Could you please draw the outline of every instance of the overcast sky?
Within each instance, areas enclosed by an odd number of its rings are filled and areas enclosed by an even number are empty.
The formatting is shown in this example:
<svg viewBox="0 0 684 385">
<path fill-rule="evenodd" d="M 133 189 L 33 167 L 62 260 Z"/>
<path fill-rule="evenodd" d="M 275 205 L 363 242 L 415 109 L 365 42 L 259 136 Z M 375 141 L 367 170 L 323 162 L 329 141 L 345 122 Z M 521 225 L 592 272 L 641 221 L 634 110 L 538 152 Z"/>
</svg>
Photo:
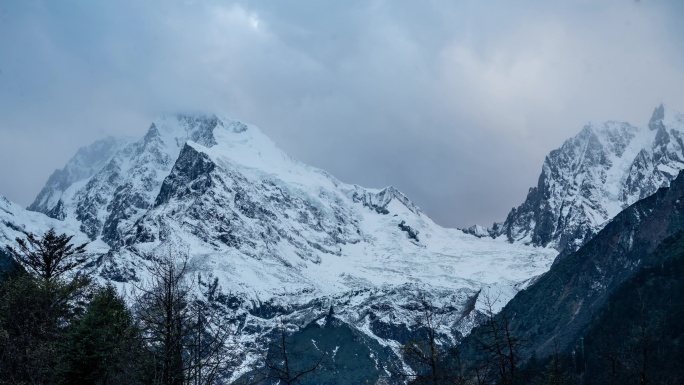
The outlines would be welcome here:
<svg viewBox="0 0 684 385">
<path fill-rule="evenodd" d="M 348 182 L 370 187 L 397 186 L 438 223 L 449 226 L 486 225 L 504 219 L 510 209 L 523 201 L 529 187 L 536 185 L 545 155 L 580 130 L 587 121 L 622 120 L 644 125 L 660 101 L 684 111 L 684 2 L 678 0 L 448 1 L 346 0 L 342 1 L 84 0 L 1 0 L 0 5 L 0 194 L 25 206 L 31 202 L 54 169 L 61 168 L 77 149 L 107 135 L 142 136 L 155 116 L 163 112 L 190 111 L 212 112 L 256 124 L 287 152 Z"/>
</svg>

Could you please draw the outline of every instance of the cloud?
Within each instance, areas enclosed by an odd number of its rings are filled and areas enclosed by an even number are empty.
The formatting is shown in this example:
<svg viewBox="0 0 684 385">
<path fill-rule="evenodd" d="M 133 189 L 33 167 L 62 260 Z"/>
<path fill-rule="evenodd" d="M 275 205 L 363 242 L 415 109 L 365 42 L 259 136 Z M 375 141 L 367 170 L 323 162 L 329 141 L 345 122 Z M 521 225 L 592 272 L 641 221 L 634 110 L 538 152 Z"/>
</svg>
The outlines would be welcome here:
<svg viewBox="0 0 684 385">
<path fill-rule="evenodd" d="M 536 180 L 545 154 L 578 131 L 586 121 L 613 119 L 646 123 L 654 106 L 662 101 L 684 110 L 684 51 L 676 12 L 683 9 L 675 2 L 635 2 L 626 0 L 545 2 L 535 1 L 446 2 L 370 1 L 325 2 L 317 1 L 132 1 L 105 2 L 27 0 L 0 7 L 0 118 L 0 163 L 19 163 L 21 167 L 0 169 L 0 194 L 27 205 L 54 168 L 60 167 L 79 147 L 107 134 L 141 135 L 156 114 L 167 111 L 207 111 L 221 113 L 259 125 L 280 147 L 306 162 L 325 169 L 345 181 L 375 187 L 391 184 L 400 188 L 440 224 L 460 226 L 503 219 L 511 207 L 520 203 Z"/>
</svg>

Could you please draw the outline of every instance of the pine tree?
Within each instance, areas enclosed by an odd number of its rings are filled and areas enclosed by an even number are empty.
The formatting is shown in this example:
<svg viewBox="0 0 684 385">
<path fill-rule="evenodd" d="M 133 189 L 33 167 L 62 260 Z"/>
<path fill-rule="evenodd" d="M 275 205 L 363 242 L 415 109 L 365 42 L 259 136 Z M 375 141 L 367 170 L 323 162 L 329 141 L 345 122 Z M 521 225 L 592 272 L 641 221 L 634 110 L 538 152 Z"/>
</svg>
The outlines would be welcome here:
<svg viewBox="0 0 684 385">
<path fill-rule="evenodd" d="M 86 245 L 74 247 L 70 242 L 72 237 L 58 234 L 52 229 L 40 238 L 28 233 L 25 239 L 17 238 L 18 248 L 7 247 L 8 254 L 21 266 L 22 270 L 6 278 L 0 285 L 0 382 L 42 384 L 55 383 L 55 369 L 60 355 L 59 350 L 67 328 L 81 313 L 88 296 L 89 280 L 77 273 L 77 269 L 86 261 L 82 254 Z"/>
<path fill-rule="evenodd" d="M 42 238 L 38 239 L 31 233 L 26 234 L 26 239 L 16 238 L 18 249 L 8 246 L 7 249 L 12 257 L 18 262 L 31 274 L 41 279 L 46 283 L 50 283 L 61 278 L 67 273 L 75 270 L 86 262 L 87 258 L 83 255 L 87 244 L 76 246 L 70 243 L 73 237 L 65 234 L 57 235 L 54 229 L 50 229 Z"/>
<path fill-rule="evenodd" d="M 59 340 L 61 336 L 59 325 L 55 320 L 64 311 L 58 307 L 49 311 L 51 303 L 50 298 L 45 291 L 45 286 L 31 276 L 19 275 L 4 280 L 0 286 L 0 383 L 18 383 L 45 384 L 53 382 L 53 370 L 58 353 Z"/>
<path fill-rule="evenodd" d="M 123 299 L 112 285 L 108 285 L 96 292 L 93 298 L 88 305 L 82 318 L 75 323 L 67 335 L 67 340 L 63 348 L 60 368 L 61 382 L 65 384 L 101 385 L 114 384 L 134 384 L 139 380 L 135 377 L 139 372 L 139 363 L 138 359 L 141 355 L 140 345 L 140 337 L 132 316 Z"/>
</svg>

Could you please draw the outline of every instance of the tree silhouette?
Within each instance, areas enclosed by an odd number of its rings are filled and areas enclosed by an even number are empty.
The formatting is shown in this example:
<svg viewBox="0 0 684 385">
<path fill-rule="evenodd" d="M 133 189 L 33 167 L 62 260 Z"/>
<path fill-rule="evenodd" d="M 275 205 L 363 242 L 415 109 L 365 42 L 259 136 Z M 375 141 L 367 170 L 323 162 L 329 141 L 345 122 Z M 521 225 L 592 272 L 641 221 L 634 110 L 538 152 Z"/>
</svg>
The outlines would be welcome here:
<svg viewBox="0 0 684 385">
<path fill-rule="evenodd" d="M 294 351 L 288 346 L 286 327 L 281 317 L 279 329 L 279 335 L 270 348 L 265 364 L 265 373 L 264 375 L 267 380 L 277 381 L 278 384 L 290 385 L 297 384 L 303 377 L 320 369 L 322 361 L 325 355 L 323 353 L 316 359 L 308 365 L 302 362 L 301 357 L 302 352 Z"/>
<path fill-rule="evenodd" d="M 65 331 L 83 310 L 90 282 L 87 278 L 79 275 L 76 271 L 86 260 L 82 254 L 86 245 L 74 246 L 70 243 L 72 237 L 63 234 L 59 235 L 52 229 L 40 238 L 28 233 L 26 239 L 16 238 L 18 248 L 8 247 L 8 252 L 24 269 L 2 281 L 0 288 L 0 383 L 4 378 L 13 383 L 53 383 L 56 376 L 55 368 L 58 362 L 60 346 L 64 338 Z M 65 277 L 71 272 L 75 273 L 73 277 Z"/>
<path fill-rule="evenodd" d="M 7 245 L 7 249 L 12 257 L 23 267 L 30 273 L 49 283 L 61 278 L 68 272 L 72 271 L 84 264 L 88 260 L 84 255 L 86 244 L 75 246 L 71 243 L 73 236 L 68 236 L 65 234 L 57 235 L 54 229 L 51 229 L 39 239 L 31 233 L 26 234 L 26 239 L 16 238 L 18 249 Z"/>
<path fill-rule="evenodd" d="M 219 289 L 217 281 L 208 287 L 207 302 L 199 297 L 198 289 L 187 278 L 188 270 L 187 257 L 169 257 L 151 258 L 155 261 L 148 270 L 151 279 L 145 284 L 137 286 L 135 316 L 141 326 L 146 343 L 146 347 L 150 354 L 154 370 L 153 383 L 163 385 L 207 385 L 216 383 L 236 358 L 229 348 L 233 334 L 224 314 L 220 314 L 209 302 Z"/>
</svg>

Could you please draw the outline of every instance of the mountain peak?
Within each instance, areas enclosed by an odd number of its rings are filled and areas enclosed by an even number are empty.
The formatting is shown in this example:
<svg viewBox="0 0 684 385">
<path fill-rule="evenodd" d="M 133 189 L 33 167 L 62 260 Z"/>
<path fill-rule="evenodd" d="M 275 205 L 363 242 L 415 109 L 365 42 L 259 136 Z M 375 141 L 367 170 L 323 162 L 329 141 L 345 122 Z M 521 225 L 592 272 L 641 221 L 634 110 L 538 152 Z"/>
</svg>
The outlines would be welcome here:
<svg viewBox="0 0 684 385">
<path fill-rule="evenodd" d="M 27 210 L 42 212 L 48 215 L 56 218 L 61 215 L 51 210 L 57 205 L 64 191 L 70 186 L 75 183 L 89 178 L 101 169 L 114 155 L 118 151 L 133 141 L 133 139 L 125 137 L 113 137 L 112 136 L 96 141 L 90 145 L 79 148 L 75 155 L 68 161 L 64 168 L 55 170 L 48 180 L 45 187 L 41 191 L 34 201 Z"/>
<path fill-rule="evenodd" d="M 429 299 L 450 304 L 449 323 L 455 325 L 454 338 L 469 331 L 475 316 L 464 316 L 467 303 L 475 301 L 481 287 L 496 285 L 508 301 L 524 282 L 548 270 L 556 251 L 487 239 L 475 239 L 455 229 L 445 229 L 433 222 L 397 188 L 368 189 L 339 181 L 327 172 L 303 163 L 282 152 L 259 128 L 212 115 L 165 114 L 154 120 L 144 137 L 119 149 L 91 175 L 60 190 L 54 206 L 45 206 L 46 211 L 58 207 L 62 221 L 53 220 L 37 213 L 28 213 L 48 221 L 36 226 L 41 233 L 53 223 L 64 224 L 102 249 L 93 267 L 103 279 L 125 282 L 145 279 L 149 255 L 186 254 L 191 269 L 204 277 L 213 277 L 231 296 L 231 312 L 255 325 L 249 338 L 261 338 L 283 309 L 299 309 L 282 315 L 316 320 L 324 302 L 326 315 L 333 304 L 335 317 L 373 338 L 388 339 L 387 331 L 403 324 L 412 329 L 419 309 L 410 304 L 425 292 Z M 15 236 L 16 230 L 4 232 L 5 222 L 21 225 L 26 221 L 7 221 L 0 201 L 0 240 Z"/>
<path fill-rule="evenodd" d="M 651 118 L 648 124 L 648 127 L 652 130 L 656 130 L 662 127 L 663 127 L 663 120 L 665 117 L 665 108 L 664 104 L 661 103 L 658 107 L 655 108 Z"/>
<path fill-rule="evenodd" d="M 167 146 L 171 146 L 175 143 L 175 147 L 181 148 L 187 140 L 191 140 L 207 147 L 211 147 L 216 144 L 216 140 L 214 136 L 214 130 L 219 126 L 223 125 L 223 121 L 215 115 L 197 114 L 192 115 L 188 114 L 164 114 L 153 120 L 147 135 L 154 135 L 155 131 L 167 141 Z"/>
<path fill-rule="evenodd" d="M 627 123 L 611 121 L 600 124 L 588 124 L 574 137 L 569 139 L 558 149 L 551 151 L 545 160 L 537 187 L 529 193 L 525 202 L 509 214 L 505 222 L 492 236 L 505 235 L 510 242 L 520 242 L 543 246 L 552 246 L 563 252 L 573 251 L 590 239 L 615 215 L 633 203 L 654 193 L 659 187 L 667 187 L 684 165 L 684 116 L 661 103 L 654 111 L 647 127 L 638 127 Z M 468 233 L 482 233 L 473 229 Z"/>
<path fill-rule="evenodd" d="M 661 103 L 658 107 L 656 107 L 648 124 L 648 127 L 652 130 L 656 130 L 667 127 L 668 128 L 684 132 L 684 115 L 665 104 Z"/>
</svg>

